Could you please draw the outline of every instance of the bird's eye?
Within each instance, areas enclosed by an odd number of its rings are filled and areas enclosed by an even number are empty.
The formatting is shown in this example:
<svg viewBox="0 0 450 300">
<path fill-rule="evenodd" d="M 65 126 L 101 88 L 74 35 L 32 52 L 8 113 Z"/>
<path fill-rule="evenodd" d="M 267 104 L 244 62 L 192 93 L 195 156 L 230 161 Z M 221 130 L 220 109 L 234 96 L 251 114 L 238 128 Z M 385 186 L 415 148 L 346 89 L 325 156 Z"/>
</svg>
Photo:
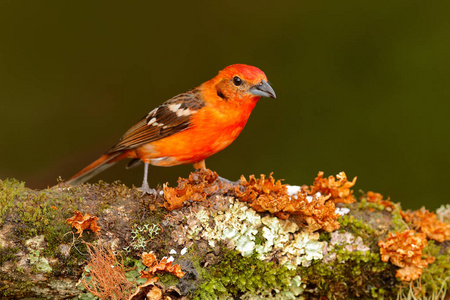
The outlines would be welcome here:
<svg viewBox="0 0 450 300">
<path fill-rule="evenodd" d="M 234 76 L 233 79 L 233 84 L 236 86 L 240 86 L 242 83 L 241 77 L 240 79 L 238 76 Z"/>
</svg>

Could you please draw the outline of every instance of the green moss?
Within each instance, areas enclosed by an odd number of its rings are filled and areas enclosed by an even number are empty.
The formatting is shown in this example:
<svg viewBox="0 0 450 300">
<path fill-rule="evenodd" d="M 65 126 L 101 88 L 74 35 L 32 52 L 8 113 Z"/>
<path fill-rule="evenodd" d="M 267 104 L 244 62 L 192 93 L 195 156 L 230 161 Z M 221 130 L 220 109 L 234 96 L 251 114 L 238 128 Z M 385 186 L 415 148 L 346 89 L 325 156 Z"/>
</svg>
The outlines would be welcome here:
<svg viewBox="0 0 450 300">
<path fill-rule="evenodd" d="M 401 288 L 398 293 L 397 299 L 447 299 L 446 295 L 448 294 L 450 282 L 450 249 L 446 243 L 439 244 L 434 241 L 430 240 L 427 247 L 422 251 L 426 254 L 437 258 L 433 263 L 424 268 L 422 274 L 419 279 L 410 283 L 402 283 Z"/>
<path fill-rule="evenodd" d="M 23 243 L 29 239 L 43 234 L 45 242 L 42 249 L 29 251 L 30 258 L 32 263 L 30 270 L 39 273 L 50 273 L 55 275 L 62 274 L 75 274 L 79 264 L 86 257 L 76 254 L 79 252 L 73 251 L 69 257 L 64 258 L 58 250 L 59 244 L 73 244 L 73 236 L 65 233 L 71 232 L 71 226 L 67 224 L 66 220 L 76 207 L 73 203 L 77 201 L 73 196 L 73 191 L 56 189 L 49 189 L 40 191 L 36 191 L 25 188 L 24 183 L 13 179 L 0 181 L 0 201 L 1 205 L 0 220 L 0 224 L 8 223 L 12 224 L 14 230 L 10 232 L 8 238 L 13 240 L 17 243 Z M 4 252 L 8 250 L 3 248 L 0 252 L 1 260 L 14 259 L 9 249 L 9 255 Z M 49 267 L 48 259 L 58 257 L 58 264 L 52 268 Z"/>
<path fill-rule="evenodd" d="M 357 208 L 362 209 L 375 209 L 381 211 L 385 209 L 385 206 L 381 204 L 379 204 L 372 202 L 368 202 L 366 198 L 364 196 L 363 199 L 362 197 L 358 203 Z"/>
<path fill-rule="evenodd" d="M 358 219 L 351 215 L 345 215 L 340 217 L 339 217 L 338 221 L 346 230 L 358 236 L 362 236 L 361 235 L 360 233 L 364 233 L 368 235 L 374 234 L 374 230 L 370 225 L 366 224 L 363 220 Z"/>
<path fill-rule="evenodd" d="M 350 252 L 340 249 L 335 250 L 337 257 L 335 261 L 329 263 L 317 262 L 309 267 L 303 267 L 299 268 L 302 279 L 307 283 L 307 290 L 314 290 L 314 296 L 324 296 L 330 299 L 373 299 L 382 298 L 389 299 L 396 294 L 396 288 L 395 271 L 392 265 L 382 262 L 378 253 L 366 252 Z"/>
<path fill-rule="evenodd" d="M 109 218 L 110 226 L 109 230 L 120 236 L 128 236 L 132 229 L 130 224 L 135 224 L 142 229 L 135 237 L 146 243 L 156 236 L 160 239 L 156 232 L 161 228 L 157 225 L 151 226 L 147 224 L 156 224 L 160 222 L 150 222 L 156 218 L 161 221 L 168 212 L 157 207 L 157 212 L 141 209 L 141 199 L 150 199 L 146 197 L 142 198 L 142 192 L 119 183 L 108 184 L 104 183 L 79 185 L 70 188 L 58 187 L 37 191 L 26 188 L 24 183 L 13 179 L 0 181 L 0 227 L 10 225 L 13 230 L 8 231 L 5 238 L 13 241 L 18 245 L 18 249 L 6 248 L 0 249 L 0 265 L 7 261 L 16 260 L 15 252 L 25 248 L 25 242 L 31 238 L 42 235 L 44 241 L 39 249 L 25 250 L 30 257 L 30 266 L 26 270 L 25 278 L 32 273 L 46 273 L 46 276 L 81 276 L 80 266 L 86 259 L 87 250 L 83 241 L 91 242 L 97 239 L 97 235 L 89 231 L 83 232 L 82 239 L 73 234 L 73 230 L 66 220 L 73 215 L 74 210 L 95 214 L 102 219 Z M 1 275 L 1 282 L 11 282 L 10 286 L 3 290 L 5 285 L 1 286 L 0 298 L 13 290 L 13 295 L 19 295 L 17 289 L 25 292 L 30 291 L 30 287 L 24 286 L 20 283 L 21 279 L 14 275 L 10 280 Z M 118 204 L 122 206 L 131 207 L 130 217 L 135 220 L 130 223 L 120 218 L 120 211 L 116 209 Z M 140 283 L 146 279 L 140 279 L 139 271 L 133 270 L 130 279 Z M 150 204 L 154 205 L 154 198 Z"/>
<path fill-rule="evenodd" d="M 12 238 L 23 241 L 38 235 L 44 235 L 46 243 L 42 255 L 48 257 L 55 257 L 58 252 L 57 248 L 61 243 L 71 244 L 73 239 L 73 235 L 66 235 L 72 230 L 66 219 L 72 216 L 74 210 L 79 210 L 80 205 L 94 208 L 93 203 L 98 204 L 99 207 L 105 210 L 109 207 L 109 203 L 119 201 L 122 196 L 127 194 L 125 190 L 130 190 L 122 185 L 116 184 L 117 188 L 107 188 L 108 184 L 100 183 L 96 186 L 87 186 L 81 185 L 68 189 L 52 188 L 40 191 L 31 190 L 24 187 L 24 183 L 13 179 L 8 179 L 0 182 L 0 225 L 4 223 L 9 223 L 14 224 L 14 232 Z M 91 240 L 96 237 L 88 232 L 82 236 L 84 240 Z M 99 190 L 99 187 L 108 191 Z M 99 194 L 102 196 L 99 200 Z"/>
<path fill-rule="evenodd" d="M 176 286 L 179 282 L 180 280 L 181 279 L 176 276 L 170 273 L 160 273 L 162 274 L 157 274 L 158 277 L 160 282 L 164 284 L 164 285 L 168 287 L 171 286 Z"/>
<path fill-rule="evenodd" d="M 47 256 L 54 256 L 56 252 L 60 252 L 58 250 L 59 245 L 63 244 L 68 244 L 73 242 L 73 236 L 65 233 L 70 232 L 70 226 L 65 223 L 56 223 L 52 225 L 54 226 L 49 226 L 44 232 L 45 238 L 47 245 L 45 249 L 43 250 L 43 254 Z"/>
<path fill-rule="evenodd" d="M 202 279 L 202 283 L 195 292 L 194 299 L 212 299 L 229 294 L 235 297 L 247 292 L 256 293 L 267 290 L 280 289 L 289 285 L 292 278 L 296 276 L 296 271 L 287 269 L 286 267 L 278 266 L 271 262 L 265 262 L 258 259 L 254 256 L 248 257 L 243 257 L 236 251 L 225 250 L 224 256 L 219 264 L 212 267 L 208 270 L 203 269 L 201 272 Z"/>
<path fill-rule="evenodd" d="M 19 299 L 24 298 L 29 295 L 29 291 L 35 286 L 34 282 L 27 280 L 23 280 L 12 275 L 4 272 L 0 272 L 0 299 L 4 299 L 3 296 L 7 299 Z M 9 282 L 14 282 L 14 284 L 9 284 Z"/>
<path fill-rule="evenodd" d="M 70 231 L 70 227 L 66 222 L 61 210 L 63 208 L 71 207 L 70 195 L 63 191 L 51 190 L 35 191 L 24 188 L 24 184 L 14 180 L 7 180 L 5 181 L 0 181 L 0 202 L 6 206 L 2 206 L 1 217 L 1 222 L 14 222 L 18 235 L 24 238 L 30 238 L 42 234 L 46 235 L 47 242 L 52 242 L 55 236 L 62 236 L 65 232 Z"/>
<path fill-rule="evenodd" d="M 405 230 L 409 229 L 408 226 L 403 219 L 401 215 L 401 210 L 400 205 L 396 205 L 393 211 L 392 212 L 392 218 L 391 223 L 394 228 L 394 231 L 400 232 Z"/>
<path fill-rule="evenodd" d="M 330 233 L 326 231 L 322 231 L 319 236 L 319 241 L 324 241 L 329 242 L 331 239 L 331 233 Z"/>
<path fill-rule="evenodd" d="M 53 265 L 52 275 L 57 277 L 62 275 L 66 276 L 79 276 L 81 273 L 80 267 L 85 261 L 88 253 L 87 249 L 86 244 L 79 241 L 75 241 L 70 250 L 70 255 L 66 256 L 62 255 L 60 251 L 55 251 L 53 257 L 57 258 L 57 264 Z M 48 249 L 45 249 L 44 251 L 44 252 Z"/>
<path fill-rule="evenodd" d="M 14 179 L 7 179 L 5 180 L 0 180 L 0 226 L 5 222 L 5 217 L 10 211 L 13 205 L 13 200 L 19 195 L 23 194 L 25 190 L 25 186 L 24 182 L 20 182 Z"/>
<path fill-rule="evenodd" d="M 17 261 L 17 259 L 16 255 L 19 251 L 20 250 L 18 248 L 10 247 L 1 248 L 0 246 L 0 267 L 2 266 L 4 262 L 10 261 L 13 262 Z"/>
<path fill-rule="evenodd" d="M 263 235 L 263 231 L 260 229 L 255 236 L 255 241 L 254 241 L 256 245 L 263 245 L 266 241 L 266 240 Z"/>
<path fill-rule="evenodd" d="M 366 223 L 362 220 L 358 219 L 351 215 L 346 215 L 339 217 L 338 221 L 341 225 L 340 231 L 352 233 L 355 237 L 359 236 L 372 248 L 376 248 L 377 246 L 378 237 L 377 237 L 374 229 L 370 225 Z"/>
<path fill-rule="evenodd" d="M 335 299 L 371 299 L 384 298 L 386 299 L 395 298 L 398 288 L 398 282 L 395 276 L 396 269 L 392 264 L 386 263 L 381 261 L 377 244 L 381 234 L 386 230 L 374 230 L 378 226 L 377 220 L 381 220 L 381 222 L 389 222 L 394 217 L 384 210 L 384 206 L 370 203 L 363 199 L 361 203 L 355 204 L 352 210 L 352 215 L 347 215 L 341 216 L 338 220 L 341 225 L 340 231 L 350 233 L 355 236 L 360 236 L 364 241 L 371 248 L 371 252 L 348 251 L 342 246 L 335 246 L 333 251 L 336 255 L 336 259 L 328 263 L 319 262 L 314 264 L 308 268 L 302 268 L 301 276 L 308 284 L 308 288 L 315 291 L 313 296 L 323 296 Z M 397 210 L 398 216 L 399 214 L 397 206 L 393 213 Z"/>
<path fill-rule="evenodd" d="M 437 294 L 441 289 L 445 290 L 449 290 L 450 280 L 450 248 L 442 249 L 444 247 L 436 245 L 436 241 L 430 240 L 427 247 L 424 249 L 424 253 L 431 256 L 436 257 L 435 262 L 427 266 L 423 271 L 420 281 L 421 281 L 420 288 L 422 295 L 428 295 Z"/>
</svg>

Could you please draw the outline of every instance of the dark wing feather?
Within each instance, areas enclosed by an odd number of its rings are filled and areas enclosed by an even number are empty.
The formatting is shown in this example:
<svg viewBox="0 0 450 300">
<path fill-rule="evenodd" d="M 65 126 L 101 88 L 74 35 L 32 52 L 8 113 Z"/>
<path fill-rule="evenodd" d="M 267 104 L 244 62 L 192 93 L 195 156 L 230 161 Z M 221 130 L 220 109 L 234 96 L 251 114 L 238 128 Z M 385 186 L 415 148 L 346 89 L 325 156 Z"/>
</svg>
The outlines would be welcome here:
<svg viewBox="0 0 450 300">
<path fill-rule="evenodd" d="M 205 105 L 204 101 L 200 99 L 198 89 L 194 89 L 184 93 L 180 94 L 172 98 L 153 110 L 146 116 L 127 131 L 122 137 L 119 143 L 113 147 L 107 152 L 110 153 L 137 148 L 148 143 L 153 142 L 172 135 L 191 127 L 191 118 L 192 114 Z"/>
</svg>

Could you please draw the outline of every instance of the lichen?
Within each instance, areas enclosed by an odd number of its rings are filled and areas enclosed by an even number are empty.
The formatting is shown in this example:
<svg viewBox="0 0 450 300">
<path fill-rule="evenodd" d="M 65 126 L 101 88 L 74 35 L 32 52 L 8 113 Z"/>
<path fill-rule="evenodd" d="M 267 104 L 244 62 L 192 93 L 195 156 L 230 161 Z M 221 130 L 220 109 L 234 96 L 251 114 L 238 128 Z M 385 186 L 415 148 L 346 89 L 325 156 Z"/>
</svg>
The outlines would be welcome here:
<svg viewBox="0 0 450 300">
<path fill-rule="evenodd" d="M 262 229 L 263 233 L 263 237 L 267 240 L 255 249 L 259 254 L 259 259 L 271 259 L 276 258 L 281 264 L 285 264 L 288 268 L 295 269 L 298 265 L 309 266 L 313 260 L 320 260 L 323 256 L 322 252 L 324 247 L 324 243 L 318 241 L 319 237 L 319 233 L 309 233 L 305 231 L 298 232 L 299 228 L 296 224 L 287 220 L 282 220 L 267 216 L 262 219 L 262 224 L 265 225 Z"/>
<path fill-rule="evenodd" d="M 450 204 L 445 204 L 447 205 L 441 205 L 436 211 L 436 213 L 438 217 L 441 222 L 450 222 Z"/>
<path fill-rule="evenodd" d="M 58 287 L 65 288 L 57 283 L 54 278 L 72 278 L 81 274 L 80 266 L 86 258 L 86 249 L 81 239 L 77 239 L 66 220 L 74 210 L 82 210 L 90 213 L 100 211 L 99 220 L 108 225 L 109 232 L 108 237 L 100 237 L 104 242 L 115 241 L 121 242 L 117 237 L 127 238 L 123 231 L 131 231 L 128 217 L 135 215 L 140 211 L 138 205 L 126 205 L 138 203 L 142 193 L 134 189 L 130 189 L 120 183 L 108 184 L 102 183 L 91 185 L 81 185 L 71 188 L 59 186 L 39 191 L 28 189 L 22 182 L 7 179 L 0 181 L 0 252 L 1 256 L 0 263 L 1 270 L 0 280 L 4 283 L 8 283 L 7 289 L 0 288 L 0 297 L 10 295 L 21 295 L 50 296 L 49 292 L 55 293 Z M 28 247 L 25 242 L 38 237 L 41 242 L 39 247 Z M 83 236 L 83 240 L 90 241 L 97 239 L 96 235 L 87 231 Z M 67 286 L 71 293 L 73 296 L 72 286 Z"/>
<path fill-rule="evenodd" d="M 43 273 L 48 273 L 52 271 L 52 267 L 51 267 L 47 258 L 42 255 L 43 246 L 44 242 L 44 235 L 40 235 L 30 239 L 25 242 L 29 253 L 28 256 L 28 260 L 31 266 L 36 272 Z"/>
<path fill-rule="evenodd" d="M 130 252 L 132 250 L 138 250 L 143 251 L 147 249 L 147 244 L 160 232 L 161 228 L 156 224 L 145 224 L 141 226 L 136 224 L 135 223 L 131 232 L 132 234 L 132 241 L 128 246 L 123 248 L 126 252 Z"/>
<path fill-rule="evenodd" d="M 226 241 L 229 248 L 239 251 L 244 257 L 248 257 L 256 253 L 259 259 L 268 261 L 276 258 L 281 264 L 285 264 L 291 268 L 294 268 L 299 265 L 308 265 L 315 259 L 322 259 L 323 242 L 318 242 L 319 234 L 310 233 L 305 231 L 301 231 L 297 224 L 288 220 L 281 220 L 276 217 L 268 215 L 262 218 L 257 212 L 250 208 L 244 203 L 230 198 L 230 203 L 229 208 L 225 211 L 217 213 L 210 213 L 206 209 L 202 209 L 195 214 L 194 220 L 189 216 L 187 216 L 187 222 L 191 225 L 186 237 L 193 239 L 203 239 L 207 241 L 211 247 L 215 247 L 218 241 Z"/>
<path fill-rule="evenodd" d="M 352 181 L 348 181 L 345 172 L 341 172 L 335 176 L 330 176 L 327 178 L 323 178 L 324 172 L 320 171 L 315 179 L 313 183 L 308 190 L 310 196 L 319 192 L 323 195 L 330 195 L 334 203 L 352 203 L 356 201 L 353 195 L 351 188 L 355 185 L 357 177 L 354 177 Z"/>
<path fill-rule="evenodd" d="M 104 183 L 80 185 L 70 188 L 62 186 L 40 191 L 28 190 L 22 183 L 12 180 L 0 181 L 0 267 L 19 265 L 15 273 L 0 272 L 1 282 L 15 282 L 8 291 L 0 287 L 0 296 L 31 296 L 31 290 L 48 291 L 64 284 L 60 281 L 53 281 L 43 288 L 30 281 L 33 275 L 50 278 L 80 278 L 84 261 L 90 257 L 83 241 L 91 241 L 96 245 L 109 245 L 115 255 L 124 256 L 123 275 L 133 286 L 144 285 L 146 278 L 140 278 L 141 272 L 147 269 L 137 257 L 143 252 L 153 252 L 167 263 L 179 264 L 185 276 L 179 278 L 169 273 L 158 274 L 160 292 L 180 295 L 189 299 L 314 299 L 389 299 L 411 295 L 422 298 L 446 294 L 450 278 L 450 263 L 449 244 L 429 241 L 423 251 L 424 255 L 436 257 L 436 261 L 422 269 L 422 276 L 410 285 L 404 285 L 395 278 L 397 266 L 380 260 L 378 241 L 386 238 L 389 232 L 412 226 L 402 219 L 400 205 L 384 199 L 380 194 L 369 192 L 363 195 L 360 202 L 351 203 L 355 198 L 351 189 L 355 181 L 348 181 L 341 173 L 338 178 L 318 176 L 312 186 L 288 186 L 266 177 L 254 181 L 257 187 L 256 204 L 265 209 L 259 211 L 250 207 L 250 201 L 242 202 L 238 199 L 245 191 L 239 183 L 228 183 L 221 188 L 216 186 L 226 182 L 211 171 L 193 172 L 188 179 L 180 179 L 179 186 L 167 192 L 149 196 L 134 188 L 130 189 L 119 183 L 108 184 Z M 65 221 L 75 209 L 97 216 L 102 231 L 100 237 L 88 231 L 80 238 Z M 286 196 L 284 212 L 276 213 L 277 207 L 276 191 Z M 450 208 L 442 207 L 436 212 L 440 222 L 448 222 Z M 93 295 L 84 290 L 79 293 L 78 299 L 93 299 Z M 262 195 L 274 196 L 273 203 L 264 203 Z M 300 214 L 291 213 L 298 208 L 307 208 Z M 175 294 L 167 288 L 177 286 Z M 85 278 L 89 281 L 90 273 L 85 272 Z"/>
<path fill-rule="evenodd" d="M 376 208 L 380 210 L 386 209 L 388 211 L 392 211 L 395 205 L 389 198 L 387 199 L 383 199 L 383 195 L 380 195 L 382 194 L 370 191 L 361 196 L 360 201 L 361 201 L 361 205 L 363 205 L 367 208 L 371 208 L 372 207 Z"/>
<path fill-rule="evenodd" d="M 407 211 L 400 213 L 405 221 L 411 223 L 412 227 L 418 231 L 426 234 L 429 239 L 435 240 L 439 242 L 443 242 L 450 239 L 450 223 L 446 222 L 440 221 L 435 213 L 429 211 L 423 207 L 421 209 L 414 211 Z"/>
<path fill-rule="evenodd" d="M 165 184 L 163 188 L 164 196 L 164 207 L 170 211 L 181 208 L 189 202 L 196 201 L 202 201 L 213 194 L 221 192 L 224 193 L 234 187 L 234 184 L 228 181 L 221 180 L 217 173 L 208 169 L 206 170 L 201 170 L 191 173 L 188 178 L 179 178 L 177 187 L 172 188 Z"/>
<path fill-rule="evenodd" d="M 255 211 L 249 208 L 245 204 L 238 202 L 233 202 L 230 206 L 228 211 L 222 214 L 214 215 L 212 217 L 215 224 L 214 229 L 208 225 L 209 218 L 200 218 L 199 220 L 204 230 L 202 232 L 201 237 L 209 241 L 210 246 L 214 247 L 214 240 L 221 240 L 228 239 L 230 242 L 230 246 L 241 252 L 243 256 L 249 256 L 254 252 L 255 244 L 255 237 L 261 224 L 261 218 Z"/>
<path fill-rule="evenodd" d="M 428 244 L 425 233 L 417 233 L 413 230 L 405 230 L 405 231 L 393 233 L 390 232 L 386 240 L 380 240 L 378 244 L 380 248 L 381 259 L 386 262 L 388 261 L 401 268 L 397 270 L 396 277 L 399 277 L 403 281 L 409 281 L 418 279 L 427 265 L 435 261 L 435 257 L 424 255 L 423 250 Z"/>
<path fill-rule="evenodd" d="M 87 214 L 83 215 L 80 211 L 74 211 L 75 215 L 70 218 L 66 220 L 72 227 L 73 228 L 78 229 L 76 233 L 81 235 L 82 236 L 84 230 L 90 230 L 95 233 L 100 234 L 101 229 L 97 224 L 98 217 Z"/>
<path fill-rule="evenodd" d="M 320 173 L 311 187 L 293 187 L 282 184 L 280 180 L 275 180 L 271 173 L 267 178 L 263 173 L 258 180 L 254 175 L 250 176 L 248 182 L 244 176 L 241 176 L 240 186 L 235 188 L 235 194 L 240 201 L 247 202 L 250 207 L 259 212 L 269 212 L 283 219 L 288 219 L 289 217 L 299 225 L 307 225 L 308 230 L 311 232 L 321 229 L 331 232 L 339 228 L 339 223 L 336 221 L 339 215 L 336 211 L 335 202 L 339 202 L 350 203 L 354 201 L 350 188 L 356 179 L 352 182 L 348 182 L 343 172 L 338 175 L 339 180 L 337 182 L 332 175 L 327 179 L 322 179 L 323 173 Z"/>
<path fill-rule="evenodd" d="M 331 237 L 324 250 L 326 254 L 324 260 L 325 263 L 327 263 L 335 260 L 337 256 L 336 250 L 344 250 L 350 253 L 356 251 L 365 252 L 370 251 L 370 247 L 368 247 L 360 236 L 355 237 L 352 233 L 348 232 L 337 232 L 337 231 L 330 234 Z"/>
</svg>

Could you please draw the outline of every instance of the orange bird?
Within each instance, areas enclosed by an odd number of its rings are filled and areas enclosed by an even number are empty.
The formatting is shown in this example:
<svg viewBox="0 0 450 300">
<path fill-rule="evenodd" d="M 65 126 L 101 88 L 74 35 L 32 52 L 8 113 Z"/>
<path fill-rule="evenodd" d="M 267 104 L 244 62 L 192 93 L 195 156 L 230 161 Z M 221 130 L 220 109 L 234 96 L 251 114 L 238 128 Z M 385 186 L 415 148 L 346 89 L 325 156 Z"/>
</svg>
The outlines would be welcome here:
<svg viewBox="0 0 450 300">
<path fill-rule="evenodd" d="M 205 159 L 229 146 L 242 131 L 255 105 L 261 97 L 276 98 L 275 92 L 267 82 L 267 78 L 263 71 L 253 66 L 241 64 L 235 64 L 225 68 L 216 76 L 210 80 L 191 90 L 173 97 L 154 109 L 126 132 L 118 143 L 98 159 L 73 176 L 67 182 L 73 185 L 86 181 L 97 174 L 121 160 L 131 158 L 127 168 L 131 167 L 143 161 L 145 166 L 142 190 L 148 193 L 153 193 L 148 184 L 147 177 L 149 164 L 157 166 L 171 166 L 193 163 L 195 169 L 205 169 Z"/>
</svg>

